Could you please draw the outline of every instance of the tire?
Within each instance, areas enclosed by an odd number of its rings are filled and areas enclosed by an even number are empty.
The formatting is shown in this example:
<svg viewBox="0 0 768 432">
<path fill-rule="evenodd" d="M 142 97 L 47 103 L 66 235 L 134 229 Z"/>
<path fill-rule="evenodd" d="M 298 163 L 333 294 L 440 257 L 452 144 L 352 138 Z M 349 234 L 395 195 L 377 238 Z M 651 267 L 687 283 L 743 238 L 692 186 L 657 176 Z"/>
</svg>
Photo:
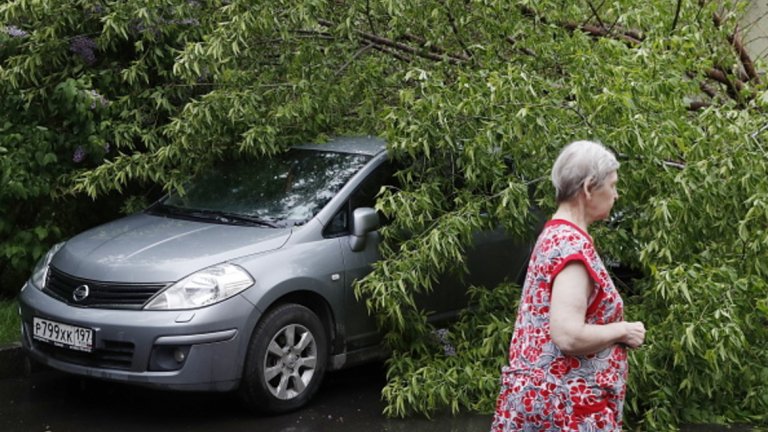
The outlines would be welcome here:
<svg viewBox="0 0 768 432">
<path fill-rule="evenodd" d="M 318 390 L 326 370 L 328 355 L 328 339 L 324 327 L 316 314 L 306 307 L 296 304 L 286 304 L 269 311 L 255 328 L 249 344 L 239 395 L 246 408 L 258 413 L 277 414 L 295 410 L 307 404 Z"/>
</svg>

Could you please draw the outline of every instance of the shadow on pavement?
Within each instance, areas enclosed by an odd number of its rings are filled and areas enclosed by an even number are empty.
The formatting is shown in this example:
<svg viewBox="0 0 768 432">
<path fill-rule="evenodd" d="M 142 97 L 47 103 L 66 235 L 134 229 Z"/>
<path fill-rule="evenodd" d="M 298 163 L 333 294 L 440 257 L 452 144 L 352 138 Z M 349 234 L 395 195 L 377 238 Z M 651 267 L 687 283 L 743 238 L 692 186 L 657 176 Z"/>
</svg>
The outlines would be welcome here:
<svg viewBox="0 0 768 432">
<path fill-rule="evenodd" d="M 387 419 L 381 413 L 384 406 L 380 399 L 380 391 L 385 382 L 382 364 L 373 364 L 329 374 L 313 403 L 302 410 L 282 416 L 256 416 L 245 411 L 234 396 L 229 394 L 168 392 L 74 377 L 54 371 L 46 371 L 23 378 L 13 378 L 0 381 L 0 401 L 9 401 L 0 405 L 0 431 L 9 432 L 70 432 L 105 431 L 111 432 L 134 431 L 148 432 L 161 431 L 209 431 L 226 432 L 230 431 L 309 432 L 327 431 L 342 432 L 437 432 L 458 432 L 487 431 L 491 422 L 488 416 L 465 415 L 457 417 L 445 416 L 430 420 L 422 418 L 406 419 Z"/>
</svg>

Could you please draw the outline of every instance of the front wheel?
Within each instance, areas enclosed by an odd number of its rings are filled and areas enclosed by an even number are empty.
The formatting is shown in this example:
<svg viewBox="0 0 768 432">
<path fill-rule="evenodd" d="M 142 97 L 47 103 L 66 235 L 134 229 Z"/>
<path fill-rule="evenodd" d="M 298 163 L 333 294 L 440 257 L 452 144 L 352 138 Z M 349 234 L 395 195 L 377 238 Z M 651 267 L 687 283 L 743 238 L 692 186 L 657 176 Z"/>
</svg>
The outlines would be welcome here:
<svg viewBox="0 0 768 432">
<path fill-rule="evenodd" d="M 328 348 L 326 332 L 320 320 L 309 308 L 296 304 L 287 304 L 278 307 L 268 313 L 256 327 L 250 341 L 239 395 L 248 408 L 258 412 L 273 413 L 282 413 L 297 409 L 306 404 L 318 390 L 326 369 Z"/>
</svg>

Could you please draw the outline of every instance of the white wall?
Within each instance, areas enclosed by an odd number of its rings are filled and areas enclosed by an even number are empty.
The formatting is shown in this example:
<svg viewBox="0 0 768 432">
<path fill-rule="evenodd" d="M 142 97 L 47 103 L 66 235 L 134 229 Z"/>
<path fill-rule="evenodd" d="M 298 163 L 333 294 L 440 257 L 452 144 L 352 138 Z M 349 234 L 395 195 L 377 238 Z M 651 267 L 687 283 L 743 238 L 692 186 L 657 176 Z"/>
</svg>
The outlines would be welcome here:
<svg viewBox="0 0 768 432">
<path fill-rule="evenodd" d="M 768 0 L 752 0 L 748 8 L 745 17 L 741 23 L 745 30 L 744 37 L 748 51 L 753 58 L 760 58 L 768 62 Z"/>
</svg>

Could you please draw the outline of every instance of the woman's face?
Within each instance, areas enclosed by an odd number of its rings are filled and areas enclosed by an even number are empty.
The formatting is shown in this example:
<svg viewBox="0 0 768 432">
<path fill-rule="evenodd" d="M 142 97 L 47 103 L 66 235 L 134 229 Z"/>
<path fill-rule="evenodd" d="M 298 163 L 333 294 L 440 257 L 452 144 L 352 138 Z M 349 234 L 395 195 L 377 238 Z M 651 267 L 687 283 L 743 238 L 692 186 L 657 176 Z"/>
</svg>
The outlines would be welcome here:
<svg viewBox="0 0 768 432">
<path fill-rule="evenodd" d="M 617 188 L 618 176 L 617 171 L 613 171 L 608 175 L 603 183 L 592 190 L 590 199 L 588 201 L 588 208 L 593 220 L 602 220 L 608 217 L 613 206 L 618 197 Z"/>
</svg>

